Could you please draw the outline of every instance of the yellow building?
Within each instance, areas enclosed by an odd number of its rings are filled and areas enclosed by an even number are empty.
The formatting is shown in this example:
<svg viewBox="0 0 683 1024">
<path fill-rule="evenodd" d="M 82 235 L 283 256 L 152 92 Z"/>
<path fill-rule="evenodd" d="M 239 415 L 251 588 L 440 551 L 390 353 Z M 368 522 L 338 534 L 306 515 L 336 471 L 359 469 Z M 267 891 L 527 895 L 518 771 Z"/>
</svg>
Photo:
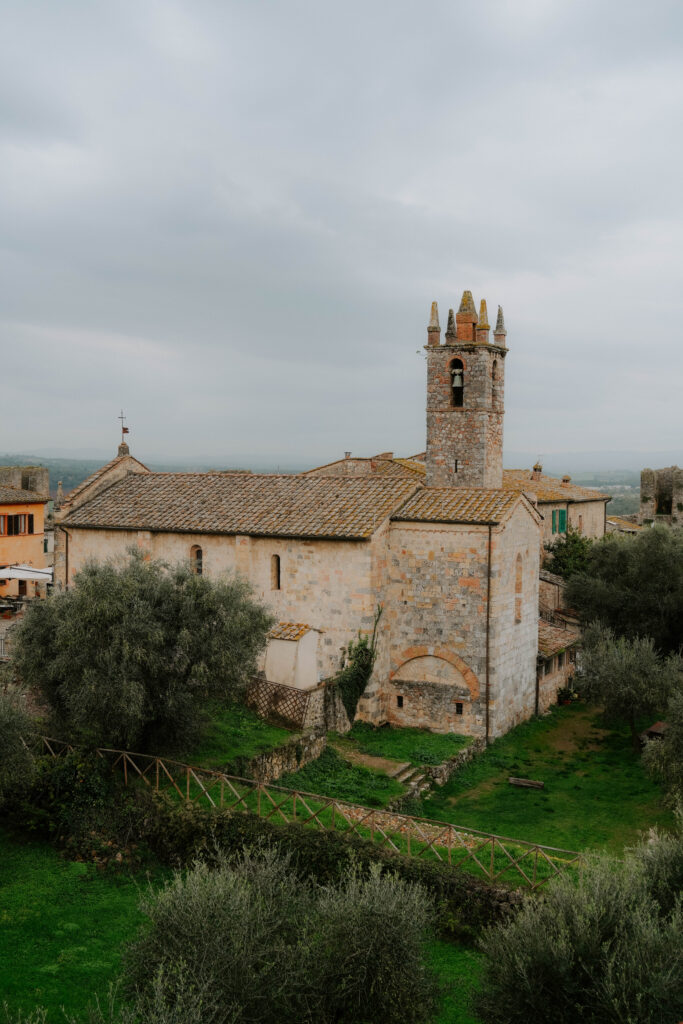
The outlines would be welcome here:
<svg viewBox="0 0 683 1024">
<path fill-rule="evenodd" d="M 48 495 L 11 486 L 0 484 L 0 570 L 13 566 L 22 566 L 34 569 L 45 569 L 47 565 L 45 546 L 45 509 Z M 3 578 L 0 572 L 0 597 L 45 596 L 45 581 L 16 578 Z"/>
</svg>

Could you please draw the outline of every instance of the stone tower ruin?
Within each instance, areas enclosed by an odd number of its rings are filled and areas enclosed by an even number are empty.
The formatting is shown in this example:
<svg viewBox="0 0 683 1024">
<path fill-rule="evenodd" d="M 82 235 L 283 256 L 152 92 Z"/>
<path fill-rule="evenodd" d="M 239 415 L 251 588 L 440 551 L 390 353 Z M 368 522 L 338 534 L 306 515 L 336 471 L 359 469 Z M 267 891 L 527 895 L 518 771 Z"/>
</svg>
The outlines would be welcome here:
<svg viewBox="0 0 683 1024">
<path fill-rule="evenodd" d="M 675 466 L 654 470 L 647 468 L 641 471 L 639 522 L 643 525 L 662 524 L 679 528 L 683 527 L 683 469 Z"/>
<path fill-rule="evenodd" d="M 457 315 L 449 310 L 447 331 L 442 345 L 437 303 L 433 303 L 428 331 L 427 358 L 427 419 L 426 482 L 428 486 L 438 486 L 500 488 L 502 484 L 503 421 L 504 413 L 504 360 L 507 353 L 505 327 L 502 308 L 498 308 L 497 322 L 491 342 L 486 303 L 483 299 L 477 316 L 471 291 L 464 291 Z"/>
</svg>

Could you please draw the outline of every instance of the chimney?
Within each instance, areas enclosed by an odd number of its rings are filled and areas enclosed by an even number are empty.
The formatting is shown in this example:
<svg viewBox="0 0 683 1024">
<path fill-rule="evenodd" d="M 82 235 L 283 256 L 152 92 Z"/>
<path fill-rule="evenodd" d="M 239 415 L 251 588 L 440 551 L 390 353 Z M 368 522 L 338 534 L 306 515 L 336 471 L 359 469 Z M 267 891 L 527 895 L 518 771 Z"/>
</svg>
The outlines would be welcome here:
<svg viewBox="0 0 683 1024">
<path fill-rule="evenodd" d="M 351 456 L 351 452 L 349 451 L 345 451 L 344 454 L 345 459 L 349 459 Z"/>
<path fill-rule="evenodd" d="M 475 342 L 475 329 L 478 319 L 471 291 L 465 290 L 463 294 L 458 312 L 456 315 L 457 333 L 458 341 L 463 342 Z"/>
<path fill-rule="evenodd" d="M 60 508 L 64 500 L 63 489 L 62 481 L 60 480 L 57 485 L 56 506 L 58 508 Z"/>
<path fill-rule="evenodd" d="M 537 481 L 541 479 L 542 471 L 542 464 L 538 461 L 533 467 L 531 477 L 531 479 Z"/>
<path fill-rule="evenodd" d="M 432 302 L 430 319 L 428 327 L 428 345 L 433 346 L 440 344 L 440 327 L 438 313 L 438 306 L 436 301 Z"/>
<path fill-rule="evenodd" d="M 476 339 L 479 344 L 489 344 L 489 334 L 490 326 L 488 321 L 488 317 L 486 300 L 482 298 L 480 305 L 480 309 L 477 327 L 476 330 Z"/>
<path fill-rule="evenodd" d="M 571 476 L 567 474 L 564 474 L 561 481 L 561 486 L 565 487 L 569 486 L 569 485 L 571 481 Z"/>
</svg>

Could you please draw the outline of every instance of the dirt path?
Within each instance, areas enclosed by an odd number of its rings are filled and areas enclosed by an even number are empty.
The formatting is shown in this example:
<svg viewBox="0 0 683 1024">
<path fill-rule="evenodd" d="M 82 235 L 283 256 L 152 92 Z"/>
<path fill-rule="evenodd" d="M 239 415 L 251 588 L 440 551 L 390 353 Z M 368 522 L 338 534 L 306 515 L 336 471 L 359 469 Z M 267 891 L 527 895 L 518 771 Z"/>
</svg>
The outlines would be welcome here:
<svg viewBox="0 0 683 1024">
<path fill-rule="evenodd" d="M 361 765 L 376 771 L 379 771 L 393 777 L 406 763 L 392 759 L 361 753 L 360 751 L 352 749 L 347 745 L 330 742 L 330 746 L 334 747 L 337 753 L 346 760 L 353 764 Z"/>
</svg>

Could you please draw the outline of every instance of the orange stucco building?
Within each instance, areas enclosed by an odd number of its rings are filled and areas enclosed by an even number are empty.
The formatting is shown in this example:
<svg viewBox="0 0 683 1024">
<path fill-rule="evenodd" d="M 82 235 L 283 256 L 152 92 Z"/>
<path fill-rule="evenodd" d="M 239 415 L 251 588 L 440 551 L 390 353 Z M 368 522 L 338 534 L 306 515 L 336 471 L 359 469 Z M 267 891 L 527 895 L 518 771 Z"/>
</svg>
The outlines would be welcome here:
<svg viewBox="0 0 683 1024">
<path fill-rule="evenodd" d="M 27 565 L 38 570 L 47 567 L 45 547 L 45 509 L 48 495 L 0 484 L 0 567 L 15 565 Z M 46 585 L 33 581 L 12 579 L 0 580 L 0 597 L 42 596 Z"/>
</svg>

